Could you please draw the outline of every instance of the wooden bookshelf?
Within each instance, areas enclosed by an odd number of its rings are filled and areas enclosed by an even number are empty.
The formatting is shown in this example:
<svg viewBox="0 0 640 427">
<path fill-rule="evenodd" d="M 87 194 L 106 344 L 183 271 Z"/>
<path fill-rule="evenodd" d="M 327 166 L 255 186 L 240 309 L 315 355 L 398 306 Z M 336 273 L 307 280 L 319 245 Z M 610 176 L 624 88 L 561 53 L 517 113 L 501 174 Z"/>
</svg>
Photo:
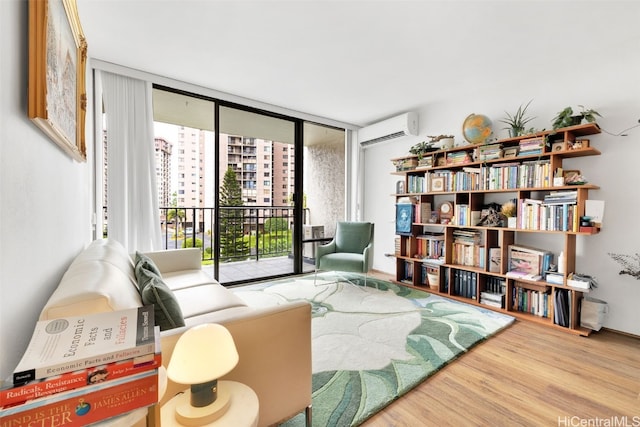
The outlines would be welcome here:
<svg viewBox="0 0 640 427">
<path fill-rule="evenodd" d="M 432 167 L 405 170 L 407 164 L 417 164 L 417 156 L 390 159 L 395 164 L 404 168 L 391 173 L 404 179 L 404 188 L 411 192 L 392 195 L 397 203 L 413 203 L 415 214 L 410 233 L 396 235 L 396 282 L 504 313 L 573 334 L 589 335 L 591 330 L 580 327 L 579 309 L 584 292 L 566 285 L 568 274 L 575 271 L 576 246 L 578 239 L 586 238 L 598 230 L 580 231 L 580 217 L 585 216 L 585 204 L 589 191 L 600 187 L 590 183 L 579 185 L 558 185 L 553 179 L 558 170 L 563 170 L 563 160 L 602 154 L 585 137 L 601 133 L 597 124 L 586 124 L 496 141 L 501 150 L 494 157 L 481 157 L 480 145 L 466 145 L 428 153 Z M 563 283 L 551 283 L 541 280 L 528 280 L 509 276 L 508 247 L 517 243 L 517 237 L 524 233 L 541 233 L 562 241 L 561 246 L 564 256 Z M 478 224 L 478 218 L 488 204 L 515 199 L 518 211 L 516 228 Z M 491 306 L 481 301 L 481 294 L 498 279 L 504 281 L 504 303 L 502 307 Z M 502 158 L 502 153 L 509 148 L 524 147 L 520 141 L 541 138 L 541 147 L 528 154 Z M 444 235 L 442 253 L 432 253 L 434 245 L 424 245 L 425 235 Z M 453 207 L 457 215 L 441 223 L 438 209 L 446 203 Z M 490 271 L 489 253 L 491 248 L 499 248 L 500 264 L 496 271 Z M 528 299 L 525 309 L 517 298 L 518 288 L 532 289 L 523 298 L 537 299 L 532 308 Z M 475 243 L 459 243 L 460 230 L 479 237 Z M 438 287 L 428 286 L 427 267 L 430 272 L 438 271 Z M 426 218 L 421 205 L 429 203 L 433 213 Z M 443 187 L 431 185 L 435 177 L 444 183 Z M 456 281 L 461 277 L 468 281 L 462 289 Z M 554 252 L 553 263 L 557 263 L 559 253 Z M 562 312 L 566 313 L 566 322 L 562 321 Z M 560 302 L 560 293 L 567 300 Z M 460 256 L 468 257 L 460 263 Z"/>
</svg>

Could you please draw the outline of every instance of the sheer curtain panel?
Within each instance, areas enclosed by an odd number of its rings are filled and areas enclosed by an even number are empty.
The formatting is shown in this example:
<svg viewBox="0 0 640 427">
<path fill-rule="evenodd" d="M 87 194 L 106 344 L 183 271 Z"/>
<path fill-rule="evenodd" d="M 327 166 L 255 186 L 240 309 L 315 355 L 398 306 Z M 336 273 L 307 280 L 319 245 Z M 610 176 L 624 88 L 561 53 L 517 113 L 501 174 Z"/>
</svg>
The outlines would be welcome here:
<svg viewBox="0 0 640 427">
<path fill-rule="evenodd" d="M 106 136 L 107 167 L 106 165 L 108 236 L 122 243 L 129 252 L 159 250 L 161 238 L 158 199 L 156 182 L 151 84 L 147 82 L 98 70 L 96 77 L 101 80 L 102 95 L 105 117 L 103 124 Z"/>
</svg>

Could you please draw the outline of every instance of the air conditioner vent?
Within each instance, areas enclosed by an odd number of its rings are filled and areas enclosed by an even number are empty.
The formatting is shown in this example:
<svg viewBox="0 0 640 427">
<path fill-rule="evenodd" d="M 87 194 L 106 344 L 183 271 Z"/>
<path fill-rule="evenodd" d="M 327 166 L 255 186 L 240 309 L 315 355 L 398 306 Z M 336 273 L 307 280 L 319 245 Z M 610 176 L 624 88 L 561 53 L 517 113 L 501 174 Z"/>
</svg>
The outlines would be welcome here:
<svg viewBox="0 0 640 427">
<path fill-rule="evenodd" d="M 414 136 L 418 134 L 418 117 L 416 112 L 408 112 L 398 116 L 378 122 L 369 126 L 362 128 L 358 131 L 358 139 L 362 147 L 366 147 L 377 143 L 405 136 L 413 135 Z"/>
</svg>

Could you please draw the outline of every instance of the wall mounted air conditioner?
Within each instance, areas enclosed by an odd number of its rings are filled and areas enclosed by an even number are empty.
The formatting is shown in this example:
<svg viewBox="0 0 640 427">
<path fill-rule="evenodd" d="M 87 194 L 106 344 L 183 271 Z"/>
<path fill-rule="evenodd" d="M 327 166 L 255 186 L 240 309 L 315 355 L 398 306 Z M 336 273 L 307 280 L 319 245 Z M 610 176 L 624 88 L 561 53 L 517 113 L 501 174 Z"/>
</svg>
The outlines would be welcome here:
<svg viewBox="0 0 640 427">
<path fill-rule="evenodd" d="M 418 114 L 415 112 L 409 112 L 381 121 L 365 127 L 358 130 L 358 140 L 363 148 L 364 147 L 384 141 L 404 136 L 412 135 L 414 136 L 418 134 Z"/>
</svg>

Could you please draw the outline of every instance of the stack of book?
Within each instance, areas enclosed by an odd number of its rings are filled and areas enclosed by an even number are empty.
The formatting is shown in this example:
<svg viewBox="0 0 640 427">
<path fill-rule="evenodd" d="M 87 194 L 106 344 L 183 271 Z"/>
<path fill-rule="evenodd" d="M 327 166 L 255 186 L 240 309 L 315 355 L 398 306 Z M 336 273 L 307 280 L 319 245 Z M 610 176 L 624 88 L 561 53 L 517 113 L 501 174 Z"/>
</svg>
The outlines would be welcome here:
<svg viewBox="0 0 640 427">
<path fill-rule="evenodd" d="M 446 154 L 446 165 L 459 165 L 473 162 L 471 156 L 465 151 L 456 151 L 454 152 L 450 152 Z"/>
<path fill-rule="evenodd" d="M 544 148 L 545 142 L 544 137 L 535 137 L 537 138 L 524 139 L 519 141 L 519 149 L 518 156 L 537 155 L 542 154 Z"/>
<path fill-rule="evenodd" d="M 486 264 L 485 248 L 482 244 L 482 236 L 481 231 L 469 229 L 457 229 L 453 231 L 452 259 L 452 263 L 462 265 L 483 268 Z"/>
<path fill-rule="evenodd" d="M 547 205 L 572 204 L 575 204 L 577 201 L 577 191 L 573 190 L 567 191 L 552 191 L 544 196 L 544 203 Z"/>
<path fill-rule="evenodd" d="M 504 278 L 492 276 L 487 276 L 485 286 L 485 290 L 480 293 L 480 303 L 488 306 L 500 308 L 505 308 L 506 282 Z"/>
<path fill-rule="evenodd" d="M 486 305 L 493 307 L 500 308 L 505 308 L 505 294 L 487 291 L 483 291 L 480 295 L 480 303 Z"/>
<path fill-rule="evenodd" d="M 503 154 L 502 146 L 499 142 L 495 144 L 490 144 L 482 145 L 477 148 L 476 156 L 477 160 L 482 161 L 497 159 L 501 158 Z"/>
<path fill-rule="evenodd" d="M 158 399 L 158 369 L 161 365 L 161 354 L 159 344 L 159 329 L 154 326 L 154 312 L 153 305 L 126 310 L 63 318 L 38 322 L 26 351 L 11 377 L 0 389 L 0 425 L 14 427 L 44 425 L 84 426 L 157 403 Z"/>
</svg>

